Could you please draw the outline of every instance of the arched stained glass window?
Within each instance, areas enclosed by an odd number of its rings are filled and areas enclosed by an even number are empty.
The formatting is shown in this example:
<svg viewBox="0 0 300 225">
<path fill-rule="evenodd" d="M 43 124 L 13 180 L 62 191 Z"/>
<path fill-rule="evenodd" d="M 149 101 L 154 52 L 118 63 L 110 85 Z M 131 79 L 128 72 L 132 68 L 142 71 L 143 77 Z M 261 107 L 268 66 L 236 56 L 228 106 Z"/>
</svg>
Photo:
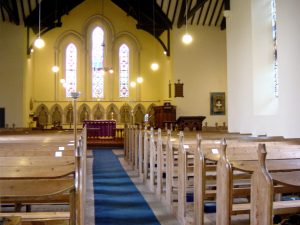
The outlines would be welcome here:
<svg viewBox="0 0 300 225">
<path fill-rule="evenodd" d="M 95 98 L 104 98 L 104 72 L 103 68 L 104 60 L 104 34 L 103 30 L 99 27 L 97 27 L 93 30 L 92 35 L 92 97 Z"/>
<path fill-rule="evenodd" d="M 71 97 L 71 93 L 76 91 L 76 87 L 77 69 L 77 50 L 76 46 L 72 43 L 71 43 L 67 46 L 66 51 L 66 84 L 65 82 L 66 88 L 66 97 Z"/>
<path fill-rule="evenodd" d="M 276 0 L 271 0 L 272 16 L 272 27 L 273 45 L 273 49 L 274 47 L 273 53 L 274 57 L 273 62 L 274 82 L 274 93 L 277 98 L 279 95 L 279 84 L 278 71 L 278 67 L 277 50 L 277 28 L 276 21 L 277 23 L 276 12 Z"/>
<path fill-rule="evenodd" d="M 129 49 L 127 45 L 126 44 L 122 44 L 119 49 L 119 96 L 122 97 L 129 97 Z"/>
</svg>

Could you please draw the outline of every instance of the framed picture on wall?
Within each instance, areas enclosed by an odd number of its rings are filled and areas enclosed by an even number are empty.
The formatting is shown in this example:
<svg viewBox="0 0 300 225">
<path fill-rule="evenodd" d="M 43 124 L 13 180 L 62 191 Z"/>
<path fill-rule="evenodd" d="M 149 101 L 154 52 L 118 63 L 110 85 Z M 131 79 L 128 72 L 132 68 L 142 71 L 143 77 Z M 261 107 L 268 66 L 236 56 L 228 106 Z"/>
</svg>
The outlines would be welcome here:
<svg viewBox="0 0 300 225">
<path fill-rule="evenodd" d="M 213 115 L 225 115 L 225 92 L 211 92 L 210 95 L 210 114 Z"/>
</svg>

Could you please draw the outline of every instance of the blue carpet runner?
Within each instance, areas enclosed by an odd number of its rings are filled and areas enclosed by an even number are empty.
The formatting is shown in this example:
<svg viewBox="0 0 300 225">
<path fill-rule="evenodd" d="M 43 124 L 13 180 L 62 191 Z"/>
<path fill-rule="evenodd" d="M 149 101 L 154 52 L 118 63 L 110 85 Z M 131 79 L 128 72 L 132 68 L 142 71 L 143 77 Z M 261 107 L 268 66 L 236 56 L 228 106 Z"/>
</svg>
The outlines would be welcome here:
<svg viewBox="0 0 300 225">
<path fill-rule="evenodd" d="M 94 157 L 93 170 L 94 193 L 95 215 L 95 225 L 160 225 L 160 224 L 149 206 L 141 194 L 132 182 L 120 163 L 117 156 L 109 149 L 93 150 Z"/>
</svg>

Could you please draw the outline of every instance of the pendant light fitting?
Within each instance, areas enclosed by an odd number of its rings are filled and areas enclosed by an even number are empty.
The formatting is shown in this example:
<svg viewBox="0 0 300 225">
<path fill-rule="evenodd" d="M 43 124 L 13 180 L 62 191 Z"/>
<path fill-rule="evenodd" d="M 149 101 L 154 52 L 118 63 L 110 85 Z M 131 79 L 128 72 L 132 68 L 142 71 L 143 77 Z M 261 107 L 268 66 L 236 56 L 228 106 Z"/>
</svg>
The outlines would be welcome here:
<svg viewBox="0 0 300 225">
<path fill-rule="evenodd" d="M 41 0 L 39 0 L 39 19 L 38 23 L 39 21 L 38 27 L 39 25 L 39 31 L 38 38 L 35 40 L 34 45 L 36 48 L 40 49 L 44 47 L 45 46 L 45 42 L 44 41 L 40 36 L 41 20 Z"/>
<path fill-rule="evenodd" d="M 193 41 L 193 37 L 187 32 L 187 0 L 185 0 L 185 20 L 186 18 L 185 25 L 185 33 L 182 38 L 182 42 L 187 45 L 188 45 Z"/>
</svg>

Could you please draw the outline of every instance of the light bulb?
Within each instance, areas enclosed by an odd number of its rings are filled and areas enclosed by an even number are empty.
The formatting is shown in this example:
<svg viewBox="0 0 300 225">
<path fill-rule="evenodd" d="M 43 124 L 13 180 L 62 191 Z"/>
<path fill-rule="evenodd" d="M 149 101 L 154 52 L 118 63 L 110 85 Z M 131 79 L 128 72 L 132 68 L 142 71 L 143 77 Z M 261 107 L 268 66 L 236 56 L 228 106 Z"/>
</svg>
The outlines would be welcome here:
<svg viewBox="0 0 300 225">
<path fill-rule="evenodd" d="M 115 71 L 111 68 L 107 71 L 111 74 L 115 73 L 113 72 Z"/>
<path fill-rule="evenodd" d="M 52 72 L 57 73 L 59 71 L 59 67 L 57 66 L 53 66 L 52 68 Z"/>
<path fill-rule="evenodd" d="M 193 40 L 192 36 L 188 33 L 185 33 L 182 38 L 182 42 L 187 45 L 191 43 Z"/>
<path fill-rule="evenodd" d="M 44 40 L 39 37 L 35 40 L 34 45 L 34 46 L 38 48 L 39 49 L 43 48 L 45 45 L 45 44 Z"/>
<path fill-rule="evenodd" d="M 143 82 L 143 78 L 141 77 L 137 77 L 137 81 L 138 83 L 142 83 Z"/>
<path fill-rule="evenodd" d="M 136 85 L 136 82 L 132 81 L 131 83 L 130 81 L 130 86 L 133 87 L 137 86 Z"/>
<path fill-rule="evenodd" d="M 159 66 L 158 63 L 154 62 L 151 64 L 151 69 L 154 71 L 158 70 Z"/>
</svg>

